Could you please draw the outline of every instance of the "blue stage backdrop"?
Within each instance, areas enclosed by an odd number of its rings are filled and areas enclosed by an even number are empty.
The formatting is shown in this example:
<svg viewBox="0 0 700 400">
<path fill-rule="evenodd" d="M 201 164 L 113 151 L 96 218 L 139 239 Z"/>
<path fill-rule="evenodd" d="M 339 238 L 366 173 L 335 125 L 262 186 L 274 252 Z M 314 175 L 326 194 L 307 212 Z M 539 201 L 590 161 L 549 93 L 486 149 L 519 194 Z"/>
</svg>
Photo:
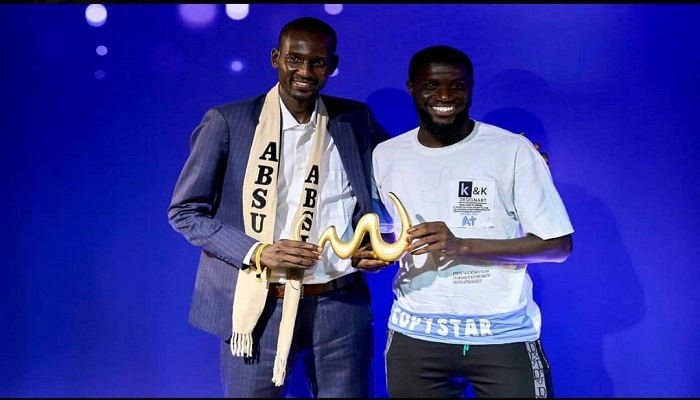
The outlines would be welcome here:
<svg viewBox="0 0 700 400">
<path fill-rule="evenodd" d="M 155 4 L 6 4 L 0 6 L 2 110 L 0 114 L 2 183 L 1 302 L 0 397 L 221 397 L 217 339 L 186 323 L 199 252 L 168 226 L 166 211 L 178 173 L 187 155 L 190 135 L 208 107 L 262 93 L 277 81 L 269 57 L 282 24 L 298 16 L 319 16 L 338 29 L 339 72 L 330 79 L 324 92 L 368 102 L 385 128 L 396 135 L 417 125 L 416 115 L 405 87 L 409 58 L 417 49 L 438 43 L 462 48 L 474 59 L 476 80 L 472 117 L 526 134 L 550 154 L 552 173 L 576 228 L 574 252 L 565 264 L 533 264 L 530 269 L 543 313 L 543 338 L 553 369 L 556 394 L 561 397 L 700 397 L 699 261 L 698 170 L 700 6 L 692 5 L 631 4 L 525 5 L 252 4 L 248 6 Z M 376 323 L 376 396 L 385 398 L 383 354 L 393 269 L 370 275 Z M 295 373 L 291 397 L 308 396 L 303 384 Z"/>
</svg>

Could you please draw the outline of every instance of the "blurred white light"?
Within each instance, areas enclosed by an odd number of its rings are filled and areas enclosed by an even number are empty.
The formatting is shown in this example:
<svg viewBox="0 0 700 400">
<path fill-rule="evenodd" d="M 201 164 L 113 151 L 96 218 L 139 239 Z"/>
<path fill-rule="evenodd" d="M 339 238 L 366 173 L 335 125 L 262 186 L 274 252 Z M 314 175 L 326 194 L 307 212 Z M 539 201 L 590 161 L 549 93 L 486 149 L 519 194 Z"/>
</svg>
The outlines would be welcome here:
<svg viewBox="0 0 700 400">
<path fill-rule="evenodd" d="M 337 76 L 339 73 L 339 68 L 336 67 L 335 71 L 329 76 L 333 77 Z"/>
<path fill-rule="evenodd" d="M 107 47 L 103 45 L 99 45 L 96 49 L 96 53 L 101 56 L 107 55 L 108 51 Z"/>
<path fill-rule="evenodd" d="M 324 4 L 324 9 L 328 14 L 335 15 L 339 14 L 342 10 L 344 5 L 340 4 Z"/>
<path fill-rule="evenodd" d="M 94 73 L 94 77 L 99 80 L 103 79 L 105 76 L 106 75 L 104 71 L 102 70 L 96 70 Z"/>
<path fill-rule="evenodd" d="M 99 4 L 91 4 L 86 7 L 85 13 L 85 17 L 88 24 L 94 27 L 98 27 L 103 25 L 106 21 L 107 17 L 107 13 L 106 9 L 103 5 Z"/>
<path fill-rule="evenodd" d="M 192 28 L 201 28 L 207 26 L 215 19 L 217 12 L 217 4 L 180 4 L 178 7 L 179 14 L 183 22 L 188 26 Z"/>
<path fill-rule="evenodd" d="M 226 13 L 228 17 L 234 20 L 242 20 L 248 15 L 249 11 L 249 4 L 226 4 L 225 7 Z"/>
<path fill-rule="evenodd" d="M 230 66 L 231 70 L 235 72 L 240 72 L 243 68 L 243 63 L 239 61 L 233 61 Z"/>
</svg>

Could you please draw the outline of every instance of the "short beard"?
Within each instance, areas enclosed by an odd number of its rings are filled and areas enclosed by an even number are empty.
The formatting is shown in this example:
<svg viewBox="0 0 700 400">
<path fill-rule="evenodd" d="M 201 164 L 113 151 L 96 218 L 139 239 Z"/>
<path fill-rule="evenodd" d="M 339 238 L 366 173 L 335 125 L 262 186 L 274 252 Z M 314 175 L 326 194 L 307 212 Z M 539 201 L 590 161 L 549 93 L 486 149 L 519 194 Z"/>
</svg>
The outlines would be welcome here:
<svg viewBox="0 0 700 400">
<path fill-rule="evenodd" d="M 421 108 L 418 108 L 418 112 L 421 124 L 425 129 L 433 138 L 446 145 L 451 145 L 462 139 L 462 130 L 468 118 L 466 110 L 463 110 L 456 114 L 455 119 L 451 124 L 441 124 L 434 122 L 432 118 L 428 112 Z"/>
</svg>

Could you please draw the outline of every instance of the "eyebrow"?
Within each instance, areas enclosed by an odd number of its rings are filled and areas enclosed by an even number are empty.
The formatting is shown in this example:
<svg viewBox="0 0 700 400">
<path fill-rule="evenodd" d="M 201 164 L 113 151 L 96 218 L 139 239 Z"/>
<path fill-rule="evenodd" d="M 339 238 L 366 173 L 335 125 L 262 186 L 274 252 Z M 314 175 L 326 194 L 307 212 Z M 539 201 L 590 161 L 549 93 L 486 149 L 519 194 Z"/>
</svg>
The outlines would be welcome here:
<svg viewBox="0 0 700 400">
<path fill-rule="evenodd" d="M 293 51 L 289 50 L 291 51 L 286 52 L 285 55 L 292 55 L 300 57 L 306 57 L 314 59 L 327 59 L 327 57 L 319 56 L 320 57 L 310 56 L 306 54 Z"/>
<path fill-rule="evenodd" d="M 455 79 L 448 82 L 450 83 L 467 83 L 469 79 L 465 79 L 461 78 L 462 79 Z M 429 83 L 437 82 L 441 81 L 441 79 L 433 78 L 429 78 L 431 79 L 424 79 L 424 82 L 431 82 Z"/>
</svg>

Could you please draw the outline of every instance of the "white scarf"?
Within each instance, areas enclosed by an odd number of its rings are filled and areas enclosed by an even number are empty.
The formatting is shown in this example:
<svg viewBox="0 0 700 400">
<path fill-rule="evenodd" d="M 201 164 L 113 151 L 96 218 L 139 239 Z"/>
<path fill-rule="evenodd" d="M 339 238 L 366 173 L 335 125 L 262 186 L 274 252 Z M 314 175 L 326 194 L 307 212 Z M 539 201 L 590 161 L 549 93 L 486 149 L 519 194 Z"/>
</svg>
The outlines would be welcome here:
<svg viewBox="0 0 700 400">
<path fill-rule="evenodd" d="M 280 151 L 281 119 L 278 83 L 267 93 L 253 140 L 243 186 L 243 212 L 245 232 L 262 243 L 272 244 L 277 200 L 277 178 Z M 255 273 L 256 268 L 252 267 L 239 272 L 233 303 L 231 350 L 234 356 L 252 356 L 253 343 L 252 332 L 263 310 L 267 298 L 270 272 L 268 267 L 259 278 Z M 301 226 L 300 236 L 306 241 L 313 222 L 317 196 L 321 162 L 325 143 L 328 118 L 324 104 L 319 95 L 315 123 L 314 139 L 305 174 L 304 184 L 298 208 L 292 226 Z M 292 341 L 304 271 L 300 269 L 288 269 L 284 292 L 282 318 L 280 323 L 277 350 L 272 379 L 276 386 L 281 386 L 285 381 L 287 359 Z"/>
</svg>

